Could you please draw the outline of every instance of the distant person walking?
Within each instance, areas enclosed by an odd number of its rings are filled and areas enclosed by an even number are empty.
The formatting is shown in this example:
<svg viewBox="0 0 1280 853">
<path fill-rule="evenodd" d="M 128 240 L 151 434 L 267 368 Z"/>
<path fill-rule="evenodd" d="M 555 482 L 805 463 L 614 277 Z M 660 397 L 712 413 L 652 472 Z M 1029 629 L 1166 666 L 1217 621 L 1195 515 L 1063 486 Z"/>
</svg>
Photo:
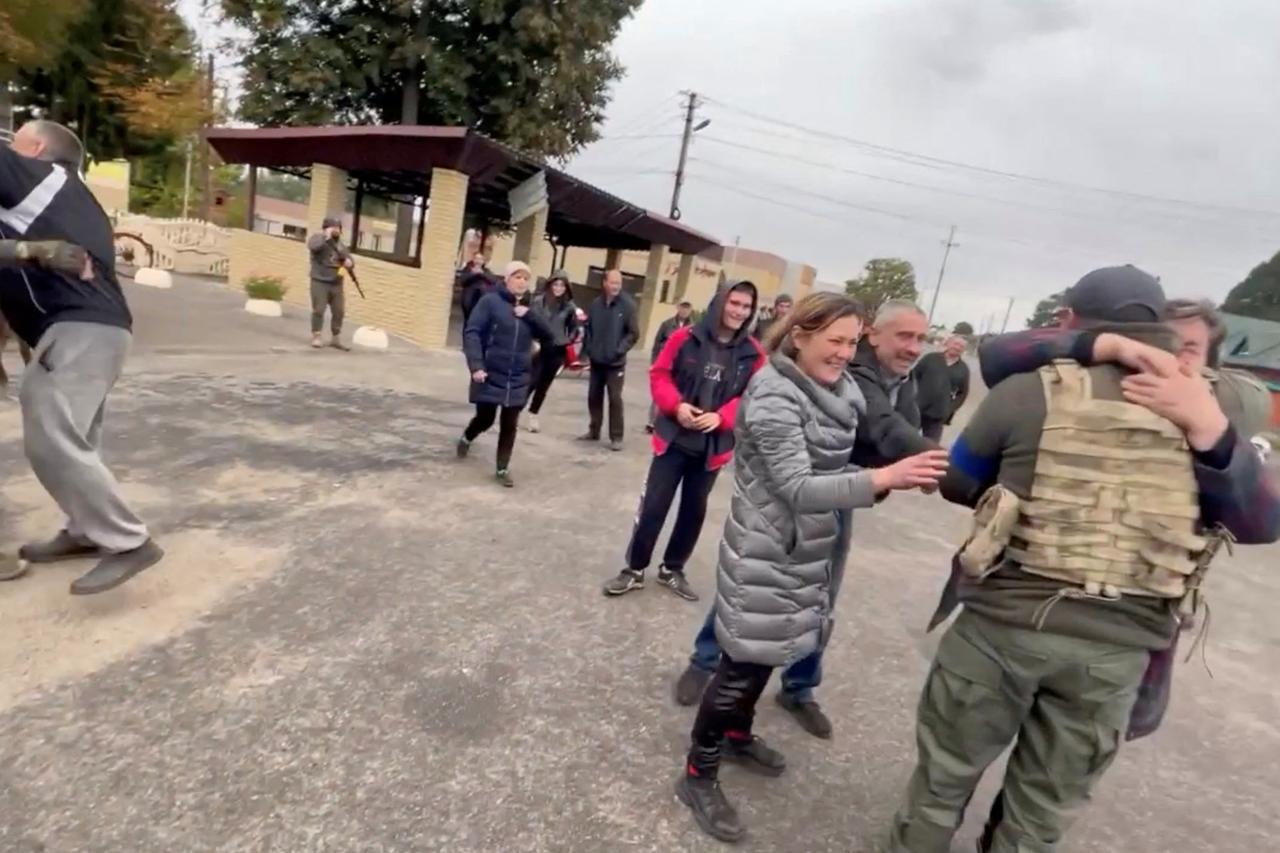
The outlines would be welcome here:
<svg viewBox="0 0 1280 853">
<path fill-rule="evenodd" d="M 550 387 L 565 363 L 567 348 L 576 336 L 579 328 L 577 317 L 578 309 L 573 300 L 569 277 L 566 271 L 555 271 L 547 282 L 543 290 L 533 298 L 531 306 L 540 316 L 552 333 L 551 344 L 543 346 L 533 360 L 532 372 L 534 379 L 534 387 L 529 408 L 528 428 L 530 432 L 539 432 L 538 416 Z"/>
<path fill-rule="evenodd" d="M 755 334 L 758 340 L 763 341 L 772 327 L 785 319 L 793 307 L 793 296 L 783 293 L 776 296 L 774 302 L 771 315 L 760 317 L 756 325 Z"/>
<path fill-rule="evenodd" d="M 499 435 L 496 459 L 496 479 L 504 487 L 514 487 L 509 468 L 517 432 L 519 415 L 525 404 L 530 386 L 532 345 L 535 338 L 544 346 L 550 346 L 555 337 L 538 312 L 518 303 L 528 290 L 531 278 L 530 267 L 519 261 L 512 261 L 506 267 L 503 287 L 483 296 L 472 311 L 464 331 L 464 351 L 471 380 L 469 399 L 475 406 L 475 414 L 457 443 L 457 454 L 461 459 L 468 455 L 472 442 L 499 420 Z"/>
<path fill-rule="evenodd" d="M 481 297 L 495 289 L 497 285 L 495 277 L 488 269 L 484 255 L 480 253 L 476 253 L 471 262 L 463 269 L 461 277 L 462 292 L 460 300 L 464 327 L 470 315 Z"/>
<path fill-rule="evenodd" d="M 657 331 L 651 351 L 650 364 L 655 363 L 670 337 L 679 329 L 687 327 L 692 324 L 692 303 L 683 300 L 677 307 L 675 315 L 661 323 Z M 656 403 L 650 403 L 648 421 L 645 428 L 646 433 L 652 434 L 654 430 L 654 424 L 657 414 Z"/>
<path fill-rule="evenodd" d="M 970 369 L 963 359 L 967 346 L 965 339 L 959 336 L 951 336 L 946 342 L 943 350 L 926 354 L 922 357 L 913 370 L 917 388 L 917 397 L 921 418 L 921 430 L 924 437 L 936 443 L 941 441 L 944 426 L 949 424 L 967 399 L 970 387 Z"/>
<path fill-rule="evenodd" d="M 312 308 L 311 321 L 312 347 L 319 348 L 323 346 L 321 333 L 326 307 L 330 311 L 331 335 L 330 347 L 349 352 L 350 348 L 341 341 L 341 330 L 345 313 L 345 301 L 344 286 L 340 269 L 353 269 L 354 263 L 349 251 L 340 241 L 342 229 L 341 218 L 331 215 L 324 218 L 321 232 L 308 237 L 307 246 L 311 256 L 310 273 L 310 284 Z"/>
<path fill-rule="evenodd" d="M 32 347 L 32 367 L 25 373 L 20 394 L 25 450 L 34 474 L 67 516 L 63 529 L 49 541 L 23 545 L 20 558 L 36 564 L 92 556 L 101 558 L 95 567 L 71 584 L 71 594 L 90 594 L 112 589 L 159 561 L 164 553 L 128 506 L 115 479 L 100 458 L 105 399 L 120 375 L 131 341 L 132 317 L 115 271 L 111 222 L 79 176 L 84 151 L 75 133 L 58 123 L 38 120 L 23 125 L 8 148 L 0 146 L 0 239 L 64 240 L 84 247 L 92 261 L 92 280 L 46 269 L 0 269 L 0 307 L 20 339 Z"/>
<path fill-rule="evenodd" d="M 603 292 L 589 307 L 585 329 L 584 348 L 591 365 L 588 394 L 589 428 L 580 440 L 598 442 L 603 424 L 605 395 L 607 390 L 609 405 L 609 426 L 610 448 L 615 451 L 621 450 L 624 432 L 623 388 L 627 355 L 639 338 L 636 307 L 632 297 L 622 291 L 622 275 L 618 269 L 606 271 L 603 283 Z"/>
</svg>

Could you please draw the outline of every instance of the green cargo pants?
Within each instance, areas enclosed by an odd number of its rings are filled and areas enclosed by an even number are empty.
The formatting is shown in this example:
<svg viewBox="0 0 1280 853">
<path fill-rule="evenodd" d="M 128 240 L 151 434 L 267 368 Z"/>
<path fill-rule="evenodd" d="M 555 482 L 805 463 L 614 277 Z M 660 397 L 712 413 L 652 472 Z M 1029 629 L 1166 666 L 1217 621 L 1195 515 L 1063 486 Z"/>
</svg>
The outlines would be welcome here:
<svg viewBox="0 0 1280 853">
<path fill-rule="evenodd" d="M 995 835 L 992 853 L 1041 853 L 1054 850 L 1117 752 L 1149 658 L 1146 650 L 1011 627 L 964 610 L 941 641 L 918 707 L 918 763 L 908 787 L 906 802 L 895 817 L 888 845 L 890 853 L 947 853 L 972 794 L 985 769 L 1016 739 L 1004 780 L 1005 816 Z"/>
</svg>

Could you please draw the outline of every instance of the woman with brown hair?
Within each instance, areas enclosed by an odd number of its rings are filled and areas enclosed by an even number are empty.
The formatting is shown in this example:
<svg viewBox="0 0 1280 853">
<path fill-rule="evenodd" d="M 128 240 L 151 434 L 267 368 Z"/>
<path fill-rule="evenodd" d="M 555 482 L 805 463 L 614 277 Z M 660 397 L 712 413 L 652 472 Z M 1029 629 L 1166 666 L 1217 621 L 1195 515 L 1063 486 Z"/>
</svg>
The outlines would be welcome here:
<svg viewBox="0 0 1280 853">
<path fill-rule="evenodd" d="M 842 294 L 818 293 L 801 300 L 784 320 L 771 329 L 766 345 L 770 361 L 753 378 L 738 410 L 734 494 L 719 551 L 715 608 L 715 632 L 723 651 L 718 668 L 704 692 L 692 733 L 692 745 L 675 790 L 705 832 L 722 841 L 738 841 L 746 831 L 716 781 L 722 757 L 740 762 L 755 772 L 776 776 L 785 770 L 785 758 L 751 733 L 754 708 L 774 668 L 786 666 L 824 647 L 832 629 L 832 611 L 848 555 L 851 509 L 871 506 L 884 491 L 935 485 L 946 470 L 946 451 L 930 451 L 875 470 L 855 470 L 849 464 L 859 415 L 865 406 L 861 393 L 845 371 L 864 325 L 859 304 Z"/>
</svg>

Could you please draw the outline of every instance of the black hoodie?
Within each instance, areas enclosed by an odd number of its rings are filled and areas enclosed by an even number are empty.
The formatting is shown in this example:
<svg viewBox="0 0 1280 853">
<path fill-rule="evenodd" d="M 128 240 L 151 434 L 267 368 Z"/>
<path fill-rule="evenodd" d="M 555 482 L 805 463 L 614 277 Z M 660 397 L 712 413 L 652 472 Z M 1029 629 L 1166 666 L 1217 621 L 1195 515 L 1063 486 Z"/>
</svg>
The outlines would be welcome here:
<svg viewBox="0 0 1280 853">
<path fill-rule="evenodd" d="M 726 462 L 732 451 L 736 404 L 753 374 L 765 362 L 762 350 L 749 333 L 758 304 L 758 294 L 754 284 L 744 280 L 719 289 L 699 323 L 675 330 L 651 368 L 651 390 L 660 414 L 655 421 L 654 448 L 660 455 L 673 445 L 684 452 L 708 455 L 708 468 L 715 469 Z M 717 334 L 727 294 L 734 291 L 749 293 L 753 302 L 751 314 L 728 342 L 721 342 Z M 720 412 L 722 420 L 721 428 L 709 434 L 682 428 L 673 412 L 682 401 L 706 412 Z"/>
</svg>

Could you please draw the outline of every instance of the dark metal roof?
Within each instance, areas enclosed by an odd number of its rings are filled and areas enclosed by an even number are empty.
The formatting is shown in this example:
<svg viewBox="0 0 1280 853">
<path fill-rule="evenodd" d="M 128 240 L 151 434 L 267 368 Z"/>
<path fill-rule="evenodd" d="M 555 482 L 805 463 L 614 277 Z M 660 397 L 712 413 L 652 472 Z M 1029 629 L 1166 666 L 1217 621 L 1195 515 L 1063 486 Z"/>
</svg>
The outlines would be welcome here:
<svg viewBox="0 0 1280 853">
<path fill-rule="evenodd" d="M 224 161 L 300 172 L 319 162 L 341 168 L 380 194 L 401 198 L 428 193 L 432 168 L 447 168 L 469 175 L 467 210 L 500 225 L 511 225 L 507 191 L 541 170 L 546 173 L 550 208 L 547 231 L 558 244 L 589 247 L 646 250 L 652 244 L 662 244 L 681 254 L 697 254 L 719 243 L 714 238 L 628 202 L 531 157 L 466 128 L 395 125 L 248 129 L 214 128 L 206 136 Z"/>
</svg>

